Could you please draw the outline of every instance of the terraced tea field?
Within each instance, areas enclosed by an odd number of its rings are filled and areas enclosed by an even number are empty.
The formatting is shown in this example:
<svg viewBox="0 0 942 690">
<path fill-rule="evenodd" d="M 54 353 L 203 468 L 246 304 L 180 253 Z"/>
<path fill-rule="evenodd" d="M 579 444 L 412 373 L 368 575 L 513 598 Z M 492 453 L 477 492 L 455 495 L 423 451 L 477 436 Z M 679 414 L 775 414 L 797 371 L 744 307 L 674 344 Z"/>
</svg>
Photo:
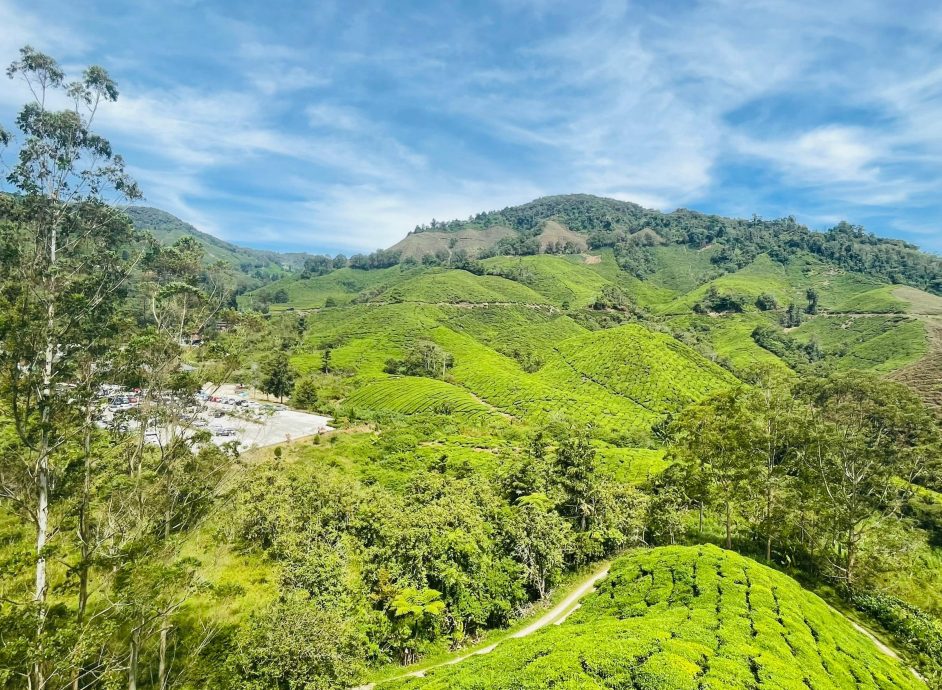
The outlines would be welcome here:
<svg viewBox="0 0 942 690">
<path fill-rule="evenodd" d="M 418 302 L 431 304 L 452 303 L 492 303 L 549 304 L 548 300 L 542 295 L 523 284 L 497 276 L 478 276 L 463 270 L 449 270 L 433 269 L 399 283 L 374 297 L 374 301 L 383 302 Z"/>
<path fill-rule="evenodd" d="M 407 376 L 387 379 L 368 384 L 357 391 L 345 401 L 346 406 L 354 410 L 359 408 L 405 414 L 428 412 L 476 417 L 493 413 L 492 409 L 481 403 L 466 391 L 447 382 L 434 379 Z"/>
<path fill-rule="evenodd" d="M 612 283 L 584 265 L 575 264 L 561 257 L 543 255 L 520 257 L 495 257 L 482 262 L 488 270 L 498 271 L 504 275 L 512 275 L 523 284 L 533 289 L 555 304 L 561 305 L 567 303 L 573 307 L 583 307 L 593 302 L 605 286 Z"/>
<path fill-rule="evenodd" d="M 885 290 L 891 287 L 869 277 L 836 269 L 809 255 L 796 255 L 786 266 L 762 254 L 752 262 L 736 272 L 724 275 L 701 285 L 681 296 L 663 308 L 663 312 L 669 314 L 689 313 L 696 303 L 704 298 L 711 286 L 723 293 L 733 293 L 747 298 L 746 310 L 755 310 L 754 301 L 761 295 L 767 293 L 775 297 L 781 308 L 793 302 L 803 306 L 806 302 L 806 291 L 812 287 L 819 293 L 820 308 L 825 311 L 876 313 L 900 313 L 905 303 Z"/>
<path fill-rule="evenodd" d="M 396 681 L 379 688 L 422 688 L 426 690 L 535 690 L 549 687 L 609 690 L 709 690 L 759 688 L 807 690 L 926 688 L 911 671 L 879 650 L 873 641 L 812 593 L 805 591 L 793 579 L 734 553 L 711 546 L 694 547 L 668 547 L 636 552 L 613 563 L 609 574 L 563 624 L 547 627 L 526 638 L 501 642 L 493 652 L 430 671 L 426 677 Z"/>
<path fill-rule="evenodd" d="M 657 414 L 676 411 L 721 389 L 736 384 L 737 380 L 731 374 L 669 336 L 652 332 L 636 323 L 566 340 L 555 348 L 564 362 L 580 375 L 631 401 Z"/>
</svg>

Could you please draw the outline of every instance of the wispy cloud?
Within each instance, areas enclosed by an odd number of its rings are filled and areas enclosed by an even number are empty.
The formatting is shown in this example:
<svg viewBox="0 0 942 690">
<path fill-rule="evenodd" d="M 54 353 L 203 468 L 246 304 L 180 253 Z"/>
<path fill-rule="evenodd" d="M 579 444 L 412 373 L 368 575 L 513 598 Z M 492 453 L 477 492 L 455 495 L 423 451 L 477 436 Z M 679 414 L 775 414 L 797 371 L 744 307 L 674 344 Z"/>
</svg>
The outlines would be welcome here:
<svg viewBox="0 0 942 690">
<path fill-rule="evenodd" d="M 741 215 L 793 213 L 818 226 L 841 216 L 942 250 L 942 235 L 931 230 L 942 209 L 942 9 L 919 2 L 901 11 L 879 0 L 710 2 L 697 3 L 609 0 L 587 8 L 564 2 L 497 0 L 473 8 L 439 3 L 389 5 L 382 2 L 261 5 L 243 0 L 178 4 L 171 13 L 156 3 L 135 4 L 118 13 L 97 9 L 81 14 L 62 0 L 0 0 L 0 51 L 12 58 L 21 42 L 32 41 L 70 63 L 107 62 L 122 84 L 122 100 L 104 113 L 99 126 L 134 165 L 150 201 L 230 240 L 357 252 L 391 244 L 420 221 L 465 216 L 548 193 L 585 192 L 609 195 L 665 210 L 679 205 Z M 22 92 L 0 87 L 0 120 L 7 122 Z"/>
</svg>

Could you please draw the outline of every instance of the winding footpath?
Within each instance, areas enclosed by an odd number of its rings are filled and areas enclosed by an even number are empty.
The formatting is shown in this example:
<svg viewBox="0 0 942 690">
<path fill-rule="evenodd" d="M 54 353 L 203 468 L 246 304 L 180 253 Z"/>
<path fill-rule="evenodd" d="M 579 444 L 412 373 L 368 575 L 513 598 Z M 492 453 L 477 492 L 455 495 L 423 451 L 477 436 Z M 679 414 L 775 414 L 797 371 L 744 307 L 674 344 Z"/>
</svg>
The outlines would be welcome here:
<svg viewBox="0 0 942 690">
<path fill-rule="evenodd" d="M 607 561 L 585 579 L 580 582 L 565 598 L 529 625 L 504 637 L 490 645 L 474 651 L 461 654 L 445 661 L 411 672 L 353 688 L 350 690 L 371 690 L 383 684 L 411 677 L 424 677 L 428 671 L 446 666 L 454 665 L 471 657 L 490 653 L 506 640 L 526 637 L 549 625 L 554 624 L 558 625 L 564 622 L 573 612 L 579 608 L 581 599 L 593 591 L 596 583 L 608 574 L 610 565 Z"/>
</svg>

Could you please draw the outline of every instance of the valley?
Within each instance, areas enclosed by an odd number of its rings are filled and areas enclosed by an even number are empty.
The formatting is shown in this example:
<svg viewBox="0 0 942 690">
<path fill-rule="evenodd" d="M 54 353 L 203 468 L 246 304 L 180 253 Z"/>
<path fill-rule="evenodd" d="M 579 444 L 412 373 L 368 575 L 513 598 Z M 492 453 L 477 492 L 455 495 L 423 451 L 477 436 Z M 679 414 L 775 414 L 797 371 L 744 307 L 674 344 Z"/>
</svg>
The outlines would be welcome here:
<svg viewBox="0 0 942 690">
<path fill-rule="evenodd" d="M 840 395 L 813 386 L 855 386 L 935 428 L 902 390 L 881 388 L 900 380 L 934 410 L 942 296 L 887 282 L 871 271 L 852 271 L 811 251 L 760 252 L 740 266 L 717 261 L 723 242 L 698 248 L 664 242 L 643 246 L 647 268 L 639 273 L 618 247 L 566 248 L 529 254 L 468 257 L 456 243 L 445 253 L 435 237 L 439 258 L 404 255 L 390 267 L 299 270 L 237 297 L 241 311 L 226 318 L 249 327 L 214 336 L 224 351 L 239 351 L 229 379 L 264 387 L 264 373 L 276 359 L 291 370 L 290 403 L 330 418 L 337 431 L 246 453 L 244 476 L 229 486 L 224 512 L 211 511 L 187 538 L 182 554 L 213 553 L 212 566 L 195 571 L 214 588 L 237 593 L 219 601 L 199 595 L 186 605 L 236 629 L 240 672 L 304 650 L 326 650 L 305 600 L 345 619 L 340 646 L 350 651 L 320 667 L 336 687 L 542 687 L 564 681 L 578 687 L 919 687 L 936 672 L 931 650 L 942 633 L 937 510 L 942 503 L 934 470 L 923 469 L 908 490 L 887 476 L 894 506 L 872 503 L 874 525 L 904 518 L 888 533 L 873 532 L 866 512 L 850 523 L 866 589 L 879 598 L 857 604 L 840 574 L 848 548 L 826 523 L 844 510 L 816 492 L 809 451 L 822 441 L 831 407 L 814 396 Z M 574 571 L 611 558 L 614 570 L 573 606 L 569 599 L 523 628 L 512 627 Z M 761 472 L 753 459 L 774 446 L 784 459 Z M 286 639 L 271 625 L 287 616 L 300 628 Z M 382 640 L 379 652 L 360 647 L 373 625 Z M 860 622 L 876 630 L 900 659 L 885 654 Z M 190 358 L 200 368 L 217 366 L 209 351 Z M 855 429 L 852 443 L 877 444 L 864 428 Z M 556 218 L 565 217 L 569 197 L 553 200 Z M 740 441 L 735 434 L 755 422 L 761 425 Z M 892 558 L 881 550 L 906 543 Z M 330 578 L 331 586 L 300 578 Z M 723 469 L 735 456 L 746 464 Z"/>
</svg>

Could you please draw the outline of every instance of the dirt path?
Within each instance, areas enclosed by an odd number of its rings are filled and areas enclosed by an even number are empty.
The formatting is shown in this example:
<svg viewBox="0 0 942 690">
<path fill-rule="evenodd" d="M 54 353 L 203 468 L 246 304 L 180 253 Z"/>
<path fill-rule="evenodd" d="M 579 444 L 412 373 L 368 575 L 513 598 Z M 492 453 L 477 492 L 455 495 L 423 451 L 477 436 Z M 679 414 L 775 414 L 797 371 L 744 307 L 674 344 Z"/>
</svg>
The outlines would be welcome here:
<svg viewBox="0 0 942 690">
<path fill-rule="evenodd" d="M 580 605 L 580 601 L 584 596 L 593 591 L 597 582 L 608 574 L 610 564 L 606 562 L 580 583 L 562 600 L 532 623 L 525 627 L 499 640 L 488 646 L 471 652 L 461 653 L 450 659 L 422 669 L 354 688 L 350 690 L 371 690 L 387 683 L 411 677 L 424 677 L 428 671 L 447 666 L 454 665 L 472 657 L 490 653 L 506 640 L 526 637 L 551 624 L 562 624 Z"/>
<path fill-rule="evenodd" d="M 899 662 L 908 668 L 911 673 L 919 680 L 925 682 L 925 678 L 914 668 L 908 665 L 906 661 L 902 659 L 896 651 L 883 642 L 871 631 L 858 623 L 833 606 L 829 603 L 825 602 L 832 612 L 845 620 L 856 630 L 867 637 L 881 653 L 894 660 Z"/>
</svg>

